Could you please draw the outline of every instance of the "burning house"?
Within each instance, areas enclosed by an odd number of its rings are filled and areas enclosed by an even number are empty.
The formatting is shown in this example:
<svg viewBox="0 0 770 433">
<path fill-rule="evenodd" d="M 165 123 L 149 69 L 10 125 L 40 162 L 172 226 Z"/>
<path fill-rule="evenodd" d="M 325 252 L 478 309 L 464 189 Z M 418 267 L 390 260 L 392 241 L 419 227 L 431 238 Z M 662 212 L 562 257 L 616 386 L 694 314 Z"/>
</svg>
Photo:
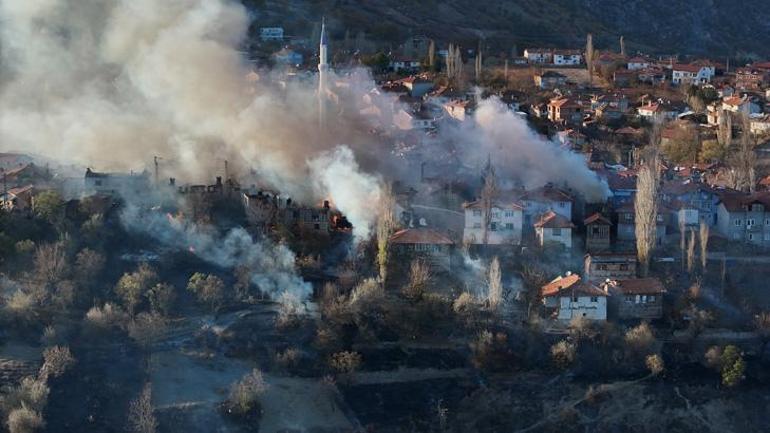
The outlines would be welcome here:
<svg viewBox="0 0 770 433">
<path fill-rule="evenodd" d="M 414 259 L 424 259 L 435 268 L 445 270 L 451 269 L 451 253 L 454 242 L 447 236 L 435 230 L 426 228 L 408 228 L 394 233 L 390 238 L 390 242 L 393 246 L 393 250 L 395 255 L 406 261 Z"/>
<path fill-rule="evenodd" d="M 118 195 L 133 194 L 145 192 L 150 186 L 149 174 L 146 171 L 139 174 L 132 173 L 117 173 L 97 172 L 87 167 L 84 179 L 84 193 L 87 195 L 107 195 L 111 196 Z"/>
</svg>

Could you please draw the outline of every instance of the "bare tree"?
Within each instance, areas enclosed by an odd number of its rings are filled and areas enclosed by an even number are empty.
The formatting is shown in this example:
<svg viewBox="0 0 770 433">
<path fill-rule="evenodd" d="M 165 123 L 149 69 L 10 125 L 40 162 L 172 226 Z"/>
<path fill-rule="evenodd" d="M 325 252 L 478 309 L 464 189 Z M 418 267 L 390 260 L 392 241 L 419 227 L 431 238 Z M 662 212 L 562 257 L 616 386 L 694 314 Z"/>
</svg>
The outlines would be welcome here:
<svg viewBox="0 0 770 433">
<path fill-rule="evenodd" d="M 502 302 L 503 294 L 502 276 L 498 257 L 494 257 L 490 264 L 488 272 L 488 290 L 487 299 L 490 309 L 496 310 Z"/>
<path fill-rule="evenodd" d="M 213 311 L 216 311 L 221 305 L 225 298 L 225 289 L 224 282 L 219 278 L 213 275 L 207 275 L 200 273 L 195 273 L 188 282 L 187 289 L 195 294 L 200 302 L 208 303 Z"/>
<path fill-rule="evenodd" d="M 688 273 L 692 274 L 694 270 L 695 264 L 695 249 L 696 239 L 694 231 L 690 231 L 690 237 L 688 242 L 687 255 L 687 269 Z"/>
<path fill-rule="evenodd" d="M 740 145 L 737 151 L 733 156 L 731 165 L 736 175 L 736 189 L 743 191 L 754 192 L 756 187 L 756 171 L 757 159 L 755 149 L 757 144 L 755 138 L 750 130 L 750 120 L 747 114 L 743 113 L 741 117 L 742 127 Z"/>
<path fill-rule="evenodd" d="M 593 41 L 592 34 L 589 33 L 587 36 L 586 45 L 586 49 L 585 58 L 589 76 L 589 86 L 593 86 L 593 81 L 594 59 L 595 53 L 593 45 Z"/>
<path fill-rule="evenodd" d="M 377 213 L 378 215 L 376 228 L 377 244 L 377 263 L 379 271 L 379 275 L 381 283 L 385 283 L 387 276 L 389 249 L 389 239 L 395 226 L 395 218 L 393 212 L 395 205 L 395 201 L 390 184 L 386 184 L 381 190 Z"/>
<path fill-rule="evenodd" d="M 155 433 L 158 427 L 158 423 L 152 405 L 152 393 L 151 384 L 147 383 L 138 397 L 130 403 L 128 424 L 129 430 L 133 433 Z"/>
<path fill-rule="evenodd" d="M 454 55 L 454 44 L 450 43 L 448 47 L 446 59 L 445 58 L 446 64 L 446 72 L 447 78 L 451 81 L 454 77 L 455 72 Z"/>
<path fill-rule="evenodd" d="M 406 285 L 402 289 L 402 294 L 410 299 L 418 300 L 422 298 L 425 292 L 431 284 L 432 278 L 432 274 L 429 265 L 422 260 L 416 259 L 411 262 L 410 267 L 409 279 Z"/>
<path fill-rule="evenodd" d="M 635 197 L 635 227 L 637 254 L 640 265 L 640 272 L 643 277 L 648 276 L 651 254 L 656 244 L 659 184 L 659 152 L 657 147 L 658 139 L 653 137 L 653 141 L 649 147 L 648 156 L 638 173 L 637 186 L 637 193 Z M 654 136 L 660 136 L 654 132 Z"/>
<path fill-rule="evenodd" d="M 39 372 L 39 377 L 46 381 L 49 377 L 58 377 L 62 375 L 75 363 L 75 359 L 68 347 L 56 346 L 45 349 L 43 354 L 44 358 L 44 362 Z"/>
<path fill-rule="evenodd" d="M 620 38 L 620 54 L 625 57 L 627 55 L 626 53 L 626 49 L 624 36 L 621 35 Z"/>
<path fill-rule="evenodd" d="M 701 262 L 702 272 L 705 274 L 707 266 L 707 260 L 709 236 L 709 226 L 705 222 L 701 220 L 699 232 L 700 248 Z"/>
<path fill-rule="evenodd" d="M 436 69 L 436 61 L 435 42 L 432 38 L 429 43 L 428 52 L 428 67 L 431 72 L 435 71 Z"/>
<path fill-rule="evenodd" d="M 718 120 L 718 124 L 717 137 L 718 141 L 724 148 L 728 148 L 732 142 L 732 119 L 731 114 L 723 110 L 719 115 Z"/>
<path fill-rule="evenodd" d="M 491 164 L 491 156 L 489 161 L 488 161 L 484 176 L 484 185 L 481 192 L 481 202 L 483 221 L 483 244 L 488 245 L 489 232 L 491 224 L 492 214 L 492 210 L 498 191 L 497 180 L 494 168 Z"/>
<path fill-rule="evenodd" d="M 475 60 L 475 79 L 477 83 L 480 82 L 482 73 L 483 62 L 482 57 L 481 42 L 479 42 L 479 46 L 477 52 Z"/>
<path fill-rule="evenodd" d="M 686 265 L 686 225 L 684 220 L 680 219 L 678 224 L 679 228 L 680 240 L 680 250 L 681 254 L 682 270 L 684 270 Z"/>
<path fill-rule="evenodd" d="M 43 285 L 47 286 L 55 284 L 63 279 L 68 266 L 67 265 L 66 247 L 64 241 L 59 241 L 54 243 L 43 245 L 38 248 L 35 255 L 35 262 L 36 276 Z"/>
</svg>

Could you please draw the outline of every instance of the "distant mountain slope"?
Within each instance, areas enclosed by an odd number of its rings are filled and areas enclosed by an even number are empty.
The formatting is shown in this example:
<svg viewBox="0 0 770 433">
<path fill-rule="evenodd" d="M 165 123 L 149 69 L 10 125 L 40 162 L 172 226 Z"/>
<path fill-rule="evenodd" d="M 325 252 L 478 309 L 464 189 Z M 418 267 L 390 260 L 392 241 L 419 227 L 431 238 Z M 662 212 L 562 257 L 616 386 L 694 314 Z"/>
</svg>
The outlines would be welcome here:
<svg viewBox="0 0 770 433">
<path fill-rule="evenodd" d="M 499 47 L 516 44 L 521 48 L 533 45 L 582 47 L 586 33 L 593 31 L 597 47 L 618 49 L 618 36 L 624 35 L 629 49 L 667 53 L 770 57 L 770 1 L 762 0 L 454 0 L 243 0 L 254 12 L 258 24 L 281 24 L 296 34 L 311 32 L 315 21 L 325 14 L 331 21 L 333 30 L 342 37 L 346 30 L 354 34 L 362 30 L 380 40 L 401 41 L 410 34 L 423 34 L 444 40 L 472 41 L 482 37 Z"/>
</svg>

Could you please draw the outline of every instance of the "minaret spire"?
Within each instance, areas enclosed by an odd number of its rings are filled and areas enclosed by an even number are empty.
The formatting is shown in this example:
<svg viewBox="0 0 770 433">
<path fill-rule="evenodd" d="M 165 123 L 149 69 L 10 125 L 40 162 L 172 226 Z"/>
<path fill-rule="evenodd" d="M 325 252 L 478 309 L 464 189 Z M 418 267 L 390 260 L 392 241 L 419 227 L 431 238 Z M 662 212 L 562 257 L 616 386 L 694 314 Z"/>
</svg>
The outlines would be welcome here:
<svg viewBox="0 0 770 433">
<path fill-rule="evenodd" d="M 325 25 L 325 16 L 322 20 L 322 23 L 319 48 L 319 62 L 318 66 L 319 74 L 318 101 L 319 99 L 319 128 L 322 132 L 326 130 L 326 106 L 327 86 L 328 56 L 328 44 Z"/>
</svg>

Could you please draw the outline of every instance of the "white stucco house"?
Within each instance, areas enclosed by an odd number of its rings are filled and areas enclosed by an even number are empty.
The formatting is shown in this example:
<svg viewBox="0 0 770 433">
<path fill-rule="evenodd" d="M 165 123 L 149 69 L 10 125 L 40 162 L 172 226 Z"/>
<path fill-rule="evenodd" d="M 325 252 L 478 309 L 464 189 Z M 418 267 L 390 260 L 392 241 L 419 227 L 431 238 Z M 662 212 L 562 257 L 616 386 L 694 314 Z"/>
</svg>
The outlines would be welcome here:
<svg viewBox="0 0 770 433">
<path fill-rule="evenodd" d="M 607 317 L 607 293 L 589 282 L 583 281 L 579 275 L 568 272 L 565 276 L 559 276 L 541 288 L 541 294 L 545 308 L 549 311 L 555 319 L 568 322 L 574 319 L 581 318 L 597 321 L 605 321 Z"/>
<path fill-rule="evenodd" d="M 487 233 L 488 245 L 520 245 L 522 237 L 523 217 L 523 207 L 519 204 L 514 202 L 506 203 L 497 202 L 492 205 L 490 225 Z M 463 204 L 465 219 L 465 223 L 463 231 L 463 240 L 465 244 L 476 245 L 484 244 L 484 211 L 480 200 Z"/>
<path fill-rule="evenodd" d="M 715 74 L 715 67 L 710 65 L 682 64 L 676 64 L 672 66 L 672 82 L 675 84 L 690 84 L 697 85 L 710 83 Z"/>
<path fill-rule="evenodd" d="M 540 217 L 540 218 L 534 225 L 535 233 L 538 245 L 542 247 L 550 244 L 557 243 L 562 245 L 567 249 L 572 248 L 572 231 L 575 227 L 570 220 L 563 216 L 552 211 L 548 211 Z"/>
</svg>

